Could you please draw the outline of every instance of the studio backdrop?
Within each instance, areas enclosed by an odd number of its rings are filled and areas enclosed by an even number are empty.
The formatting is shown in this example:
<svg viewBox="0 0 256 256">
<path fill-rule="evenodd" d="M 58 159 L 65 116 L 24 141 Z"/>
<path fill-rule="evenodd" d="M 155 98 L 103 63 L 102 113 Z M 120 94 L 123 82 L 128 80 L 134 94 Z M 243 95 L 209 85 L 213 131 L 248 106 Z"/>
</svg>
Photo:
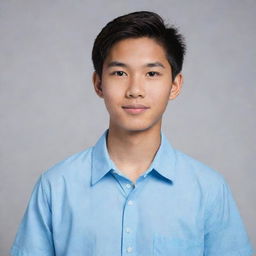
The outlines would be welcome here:
<svg viewBox="0 0 256 256">
<path fill-rule="evenodd" d="M 64 1 L 0 0 L 0 116 L 1 120 L 0 133 L 0 256 L 7 255 L 28 202 L 34 185 L 40 174 L 56 163 L 73 154 L 93 145 L 108 126 L 108 114 L 101 99 L 96 96 L 93 89 L 91 52 L 94 39 L 104 25 L 113 18 L 133 11 L 146 10 L 157 12 L 170 24 L 177 26 L 186 39 L 187 47 L 183 71 L 184 82 L 181 94 L 175 100 L 170 102 L 164 118 L 163 131 L 174 147 L 199 160 L 221 173 L 229 183 L 238 205 L 254 248 L 256 248 L 256 186 L 255 163 L 256 142 L 255 138 L 256 88 L 255 82 L 256 48 L 255 24 L 256 2 L 252 0 L 202 1 L 163 0 L 155 1 L 138 1 L 94 0 Z"/>
</svg>

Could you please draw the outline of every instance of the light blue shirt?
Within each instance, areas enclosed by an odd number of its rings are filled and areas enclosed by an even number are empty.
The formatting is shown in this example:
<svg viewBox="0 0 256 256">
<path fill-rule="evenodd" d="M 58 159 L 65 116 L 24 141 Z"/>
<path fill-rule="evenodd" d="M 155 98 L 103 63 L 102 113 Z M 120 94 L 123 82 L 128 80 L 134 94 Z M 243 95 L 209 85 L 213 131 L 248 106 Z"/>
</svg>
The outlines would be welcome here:
<svg viewBox="0 0 256 256">
<path fill-rule="evenodd" d="M 247 256 L 252 255 L 252 250 L 236 205 L 227 184 L 221 175 L 194 159 L 172 148 L 165 137 L 161 132 L 161 145 L 150 167 L 137 179 L 135 186 L 129 178 L 120 172 L 110 158 L 106 146 L 107 130 L 98 141 L 95 146 L 72 156 L 56 165 L 42 174 L 35 186 L 11 251 L 12 256 L 99 256 L 189 256 Z"/>
</svg>

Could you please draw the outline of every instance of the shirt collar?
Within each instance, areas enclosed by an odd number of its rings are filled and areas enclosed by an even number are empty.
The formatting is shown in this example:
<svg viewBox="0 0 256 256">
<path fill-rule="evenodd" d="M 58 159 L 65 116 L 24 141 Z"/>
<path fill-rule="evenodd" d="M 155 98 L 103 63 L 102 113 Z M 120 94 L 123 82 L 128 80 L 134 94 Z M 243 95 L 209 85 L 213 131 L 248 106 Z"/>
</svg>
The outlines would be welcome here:
<svg viewBox="0 0 256 256">
<path fill-rule="evenodd" d="M 174 181 L 175 177 L 175 172 L 176 156 L 175 151 L 171 145 L 168 141 L 167 137 L 161 132 L 161 144 L 157 152 L 151 165 L 148 170 L 149 171 L 154 170 L 158 173 L 163 177 L 170 181 L 171 183 Z"/>
<path fill-rule="evenodd" d="M 175 162 L 176 160 L 175 151 L 169 143 L 165 135 L 161 131 L 161 144 L 155 156 L 153 161 L 148 169 L 146 173 L 150 172 L 150 171 L 154 170 L 163 177 L 166 178 L 171 182 L 173 182 L 175 174 L 174 170 L 175 168 Z M 109 171 L 113 170 L 117 170 L 115 164 L 111 159 L 108 153 L 106 140 L 108 132 L 107 129 L 99 139 L 93 148 L 92 155 L 92 169 L 91 184 L 93 185 L 106 175 Z"/>
</svg>

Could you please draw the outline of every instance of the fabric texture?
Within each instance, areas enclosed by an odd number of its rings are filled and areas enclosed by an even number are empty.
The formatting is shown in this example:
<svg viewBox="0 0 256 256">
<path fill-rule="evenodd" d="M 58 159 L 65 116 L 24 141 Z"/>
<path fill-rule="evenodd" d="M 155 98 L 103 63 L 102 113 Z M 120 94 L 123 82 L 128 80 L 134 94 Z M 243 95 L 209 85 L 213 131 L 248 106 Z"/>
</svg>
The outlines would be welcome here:
<svg viewBox="0 0 256 256">
<path fill-rule="evenodd" d="M 22 220 L 11 250 L 12 256 L 116 256 L 120 255 L 155 256 L 250 256 L 253 252 L 235 202 L 229 187 L 222 175 L 187 155 L 173 148 L 163 133 L 161 133 L 161 144 L 150 167 L 139 177 L 135 184 L 118 169 L 110 158 L 108 153 L 106 144 L 107 130 L 99 139 L 95 146 L 74 155 L 52 167 L 41 175 L 34 187 L 29 203 Z"/>
</svg>

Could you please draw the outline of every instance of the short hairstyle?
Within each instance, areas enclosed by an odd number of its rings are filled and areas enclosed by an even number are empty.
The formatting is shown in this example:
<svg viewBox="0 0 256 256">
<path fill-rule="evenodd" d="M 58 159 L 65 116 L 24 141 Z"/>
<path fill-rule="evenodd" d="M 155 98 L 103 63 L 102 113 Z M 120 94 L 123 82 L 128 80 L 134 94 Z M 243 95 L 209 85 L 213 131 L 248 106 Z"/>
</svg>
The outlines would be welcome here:
<svg viewBox="0 0 256 256">
<path fill-rule="evenodd" d="M 167 59 L 172 69 L 172 78 L 173 80 L 182 69 L 183 62 L 186 49 L 184 38 L 179 32 L 176 27 L 166 25 L 161 17 L 157 13 L 146 11 L 138 11 L 117 17 L 106 25 L 101 31 L 95 39 L 92 51 L 92 59 L 95 71 L 101 78 L 102 74 L 103 63 L 114 44 L 124 39 L 146 37 L 154 39 L 158 43 L 165 49 Z"/>
</svg>

